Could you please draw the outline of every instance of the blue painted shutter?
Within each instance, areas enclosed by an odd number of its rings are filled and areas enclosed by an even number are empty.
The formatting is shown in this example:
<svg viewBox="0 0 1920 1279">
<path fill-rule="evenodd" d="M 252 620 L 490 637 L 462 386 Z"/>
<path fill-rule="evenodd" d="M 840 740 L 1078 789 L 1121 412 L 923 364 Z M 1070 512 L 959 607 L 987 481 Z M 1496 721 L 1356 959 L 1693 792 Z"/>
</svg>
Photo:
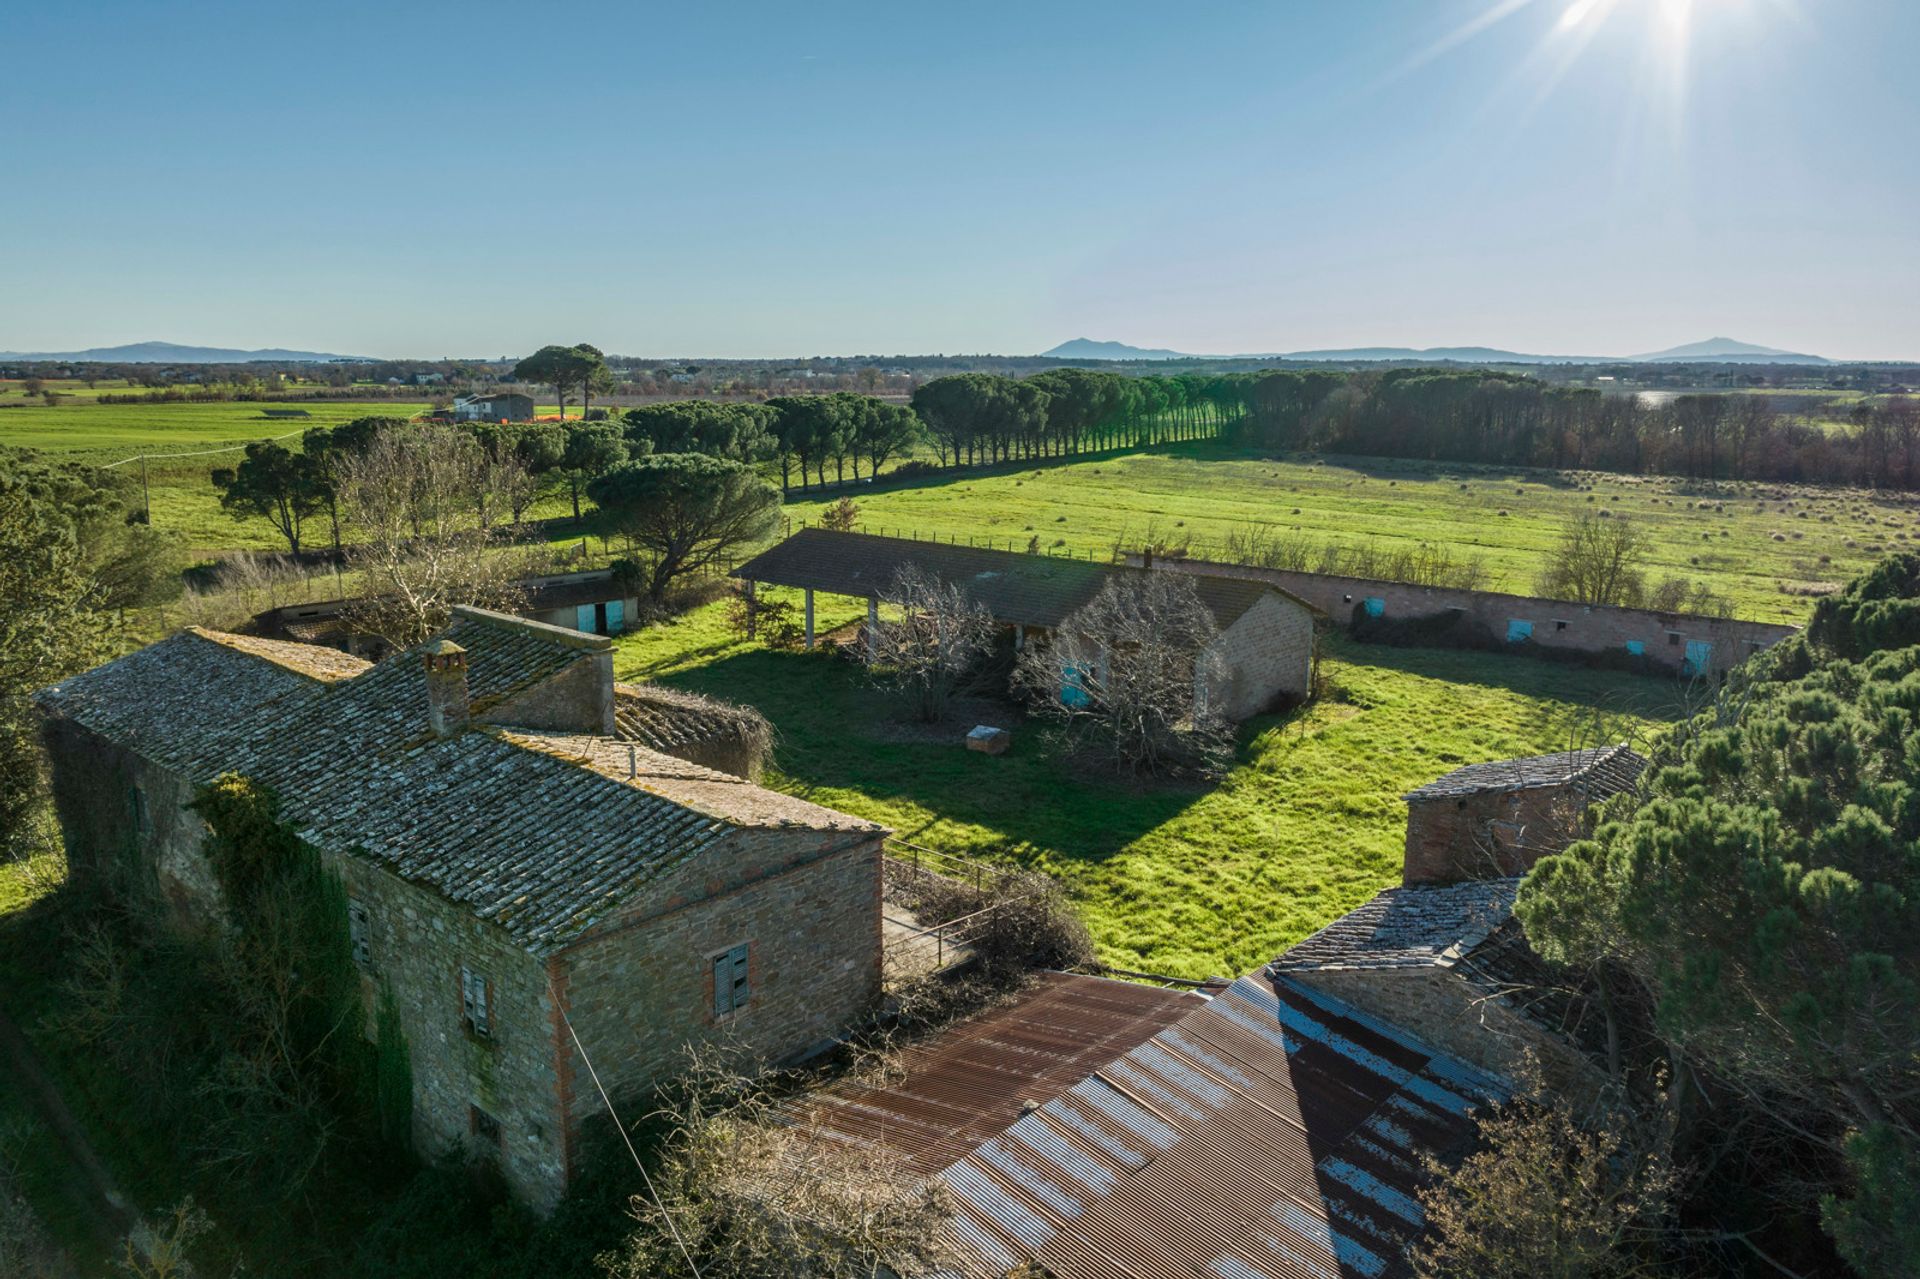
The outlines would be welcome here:
<svg viewBox="0 0 1920 1279">
<path fill-rule="evenodd" d="M 1079 709 L 1090 705 L 1091 698 L 1085 687 L 1085 679 L 1082 669 L 1076 666 L 1069 666 L 1065 668 L 1063 683 L 1060 693 L 1060 700 L 1062 705 L 1071 709 Z"/>
<path fill-rule="evenodd" d="M 1645 652 L 1645 646 L 1644 642 L 1635 640 L 1626 641 L 1625 648 L 1627 653 L 1632 656 L 1639 657 L 1644 656 Z"/>
<path fill-rule="evenodd" d="M 1711 665 L 1712 647 L 1711 642 L 1701 641 L 1688 641 L 1686 648 L 1686 657 L 1682 672 L 1690 676 L 1697 676 L 1705 674 Z"/>
<path fill-rule="evenodd" d="M 1384 598 L 1370 597 L 1364 600 L 1365 614 L 1371 618 L 1378 618 L 1384 615 L 1385 607 Z"/>
<path fill-rule="evenodd" d="M 624 600 L 616 599 L 608 602 L 606 606 L 607 628 L 608 634 L 621 634 L 624 630 Z"/>
<path fill-rule="evenodd" d="M 1522 643 L 1530 640 L 1533 632 L 1533 622 L 1520 619 L 1509 619 L 1506 638 L 1508 643 Z"/>
<path fill-rule="evenodd" d="M 594 633 L 596 614 L 594 605 L 590 604 L 578 605 L 576 611 L 576 629 L 586 633 Z"/>
</svg>

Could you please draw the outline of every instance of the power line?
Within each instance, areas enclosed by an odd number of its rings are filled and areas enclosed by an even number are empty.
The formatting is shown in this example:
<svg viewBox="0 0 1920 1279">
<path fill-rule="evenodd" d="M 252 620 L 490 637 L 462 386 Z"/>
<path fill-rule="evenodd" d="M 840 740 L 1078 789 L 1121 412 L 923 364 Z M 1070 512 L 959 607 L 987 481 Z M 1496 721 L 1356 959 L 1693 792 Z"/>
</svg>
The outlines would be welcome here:
<svg viewBox="0 0 1920 1279">
<path fill-rule="evenodd" d="M 663 1202 L 658 1195 L 643 1162 L 639 1158 L 626 1127 L 620 1119 L 577 1033 L 550 977 L 548 983 L 549 996 L 560 1013 L 575 1047 L 588 1069 L 591 1078 L 644 1182 L 648 1198 L 654 1203 L 695 1279 L 700 1279 L 700 1271 Z"/>
<path fill-rule="evenodd" d="M 200 450 L 158 454 L 137 454 L 109 463 L 103 464 L 101 469 L 113 469 L 133 461 L 152 460 L 162 460 L 210 455 L 243 449 L 253 442 L 276 442 L 304 434 L 306 427 L 277 436 L 243 441 L 235 444 Z"/>
</svg>

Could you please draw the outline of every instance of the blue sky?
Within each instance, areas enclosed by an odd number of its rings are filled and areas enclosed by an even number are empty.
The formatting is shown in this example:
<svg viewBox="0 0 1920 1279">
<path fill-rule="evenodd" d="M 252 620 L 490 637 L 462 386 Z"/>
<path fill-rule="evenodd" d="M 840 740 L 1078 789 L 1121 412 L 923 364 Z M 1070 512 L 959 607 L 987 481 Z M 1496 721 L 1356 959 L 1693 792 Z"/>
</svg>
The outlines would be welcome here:
<svg viewBox="0 0 1920 1279">
<path fill-rule="evenodd" d="M 1264 3 L 768 4 L 68 3 L 13 7 L 0 93 L 0 349 L 58 349 L 150 339 L 417 356 L 519 354 L 545 341 L 589 341 L 616 353 L 711 355 L 1037 351 L 1077 335 L 1204 352 L 1467 343 L 1566 353 L 1629 354 L 1721 334 L 1844 358 L 1920 358 L 1919 4 L 1896 0 L 1275 0 Z"/>
</svg>

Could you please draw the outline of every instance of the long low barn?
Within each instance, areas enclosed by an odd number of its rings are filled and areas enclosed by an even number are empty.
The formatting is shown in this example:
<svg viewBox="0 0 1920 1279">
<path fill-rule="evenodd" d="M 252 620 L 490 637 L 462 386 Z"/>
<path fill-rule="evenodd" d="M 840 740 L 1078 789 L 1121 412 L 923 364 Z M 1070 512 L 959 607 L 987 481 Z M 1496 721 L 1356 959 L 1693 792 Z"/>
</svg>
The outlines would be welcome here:
<svg viewBox="0 0 1920 1279">
<path fill-rule="evenodd" d="M 867 599 L 870 623 L 877 621 L 877 605 L 902 570 L 912 565 L 964 591 L 1015 633 L 1016 644 L 1057 631 L 1112 580 L 1146 570 L 1058 557 L 809 527 L 742 565 L 732 575 L 750 584 L 777 585 L 806 591 L 806 643 L 813 645 L 814 592 Z M 1224 674 L 1206 693 L 1232 719 L 1242 719 L 1266 709 L 1279 696 L 1303 697 L 1310 686 L 1316 609 L 1287 592 L 1256 580 L 1195 576 L 1194 585 L 1220 631 L 1210 650 Z"/>
</svg>

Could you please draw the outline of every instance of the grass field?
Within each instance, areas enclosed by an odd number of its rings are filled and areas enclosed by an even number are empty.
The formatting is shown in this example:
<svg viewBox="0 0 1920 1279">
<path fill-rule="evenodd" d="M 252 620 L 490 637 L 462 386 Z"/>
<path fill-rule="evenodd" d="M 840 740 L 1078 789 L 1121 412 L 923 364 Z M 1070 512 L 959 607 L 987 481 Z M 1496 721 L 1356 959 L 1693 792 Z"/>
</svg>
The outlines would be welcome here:
<svg viewBox="0 0 1920 1279">
<path fill-rule="evenodd" d="M 1652 538 L 1650 577 L 1681 575 L 1704 581 L 1749 619 L 1798 621 L 1809 611 L 1808 585 L 1844 582 L 1888 549 L 1920 542 L 1920 514 L 1911 501 L 1846 490 L 1743 484 L 1691 492 L 1683 482 L 1668 479 L 1459 467 L 1375 459 L 1273 460 L 1206 444 L 990 476 L 966 475 L 855 495 L 865 531 L 980 540 L 1023 549 L 1034 536 L 1048 553 L 1107 556 L 1117 544 L 1189 539 L 1201 555 L 1231 532 L 1264 523 L 1281 535 L 1346 545 L 1432 543 L 1484 560 L 1494 588 L 1530 593 L 1541 562 L 1573 514 L 1604 509 L 1636 521 Z M 826 500 L 790 502 L 795 523 L 818 519 Z"/>
<path fill-rule="evenodd" d="M 1188 977 L 1246 972 L 1398 878 L 1406 812 L 1399 795 L 1462 764 L 1638 736 L 1678 717 L 1680 688 L 1671 682 L 1488 654 L 1336 645 L 1329 660 L 1339 696 L 1288 717 L 1258 719 L 1245 726 L 1238 765 L 1219 787 L 1140 787 L 1073 762 L 1036 727 L 1017 728 L 1013 752 L 997 759 L 963 750 L 959 737 L 972 722 L 947 725 L 936 738 L 908 723 L 854 664 L 824 654 L 778 652 L 739 640 L 726 626 L 723 603 L 620 640 L 615 667 L 621 678 L 649 679 L 755 705 L 775 724 L 779 740 L 769 785 L 890 825 L 901 836 L 931 847 L 1044 869 L 1066 881 L 1085 914 L 1104 959 L 1119 966 Z M 857 601 L 819 601 L 822 628 L 853 621 L 864 609 Z"/>
<path fill-rule="evenodd" d="M 1796 621 L 1808 612 L 1808 592 L 1847 579 L 1886 549 L 1920 541 L 1920 516 L 1910 501 L 1863 492 L 1770 485 L 1727 485 L 1695 490 L 1671 479 L 1459 467 L 1373 459 L 1270 459 L 1211 444 L 1189 444 L 1147 453 L 1049 465 L 1025 471 L 947 477 L 856 493 L 864 528 L 1026 547 L 1033 538 L 1049 553 L 1106 556 L 1118 544 L 1192 539 L 1196 555 L 1254 524 L 1312 541 L 1381 547 L 1430 542 L 1483 560 L 1494 586 L 1526 593 L 1567 518 L 1582 510 L 1605 510 L 1634 519 L 1654 540 L 1652 576 L 1691 576 L 1728 598 L 1742 617 Z M 180 453 L 234 444 L 381 412 L 411 415 L 419 400 L 300 403 L 313 417 L 292 421 L 267 419 L 250 403 L 30 406 L 0 410 L 0 444 L 42 449 L 103 462 L 142 453 Z M 221 511 L 206 473 L 238 452 L 147 462 L 155 526 L 180 533 L 194 550 L 271 549 L 284 545 L 262 520 L 235 521 Z M 796 497 L 788 506 L 796 523 L 817 519 L 827 500 Z M 538 514 L 561 515 L 563 506 L 549 501 Z"/>
</svg>

